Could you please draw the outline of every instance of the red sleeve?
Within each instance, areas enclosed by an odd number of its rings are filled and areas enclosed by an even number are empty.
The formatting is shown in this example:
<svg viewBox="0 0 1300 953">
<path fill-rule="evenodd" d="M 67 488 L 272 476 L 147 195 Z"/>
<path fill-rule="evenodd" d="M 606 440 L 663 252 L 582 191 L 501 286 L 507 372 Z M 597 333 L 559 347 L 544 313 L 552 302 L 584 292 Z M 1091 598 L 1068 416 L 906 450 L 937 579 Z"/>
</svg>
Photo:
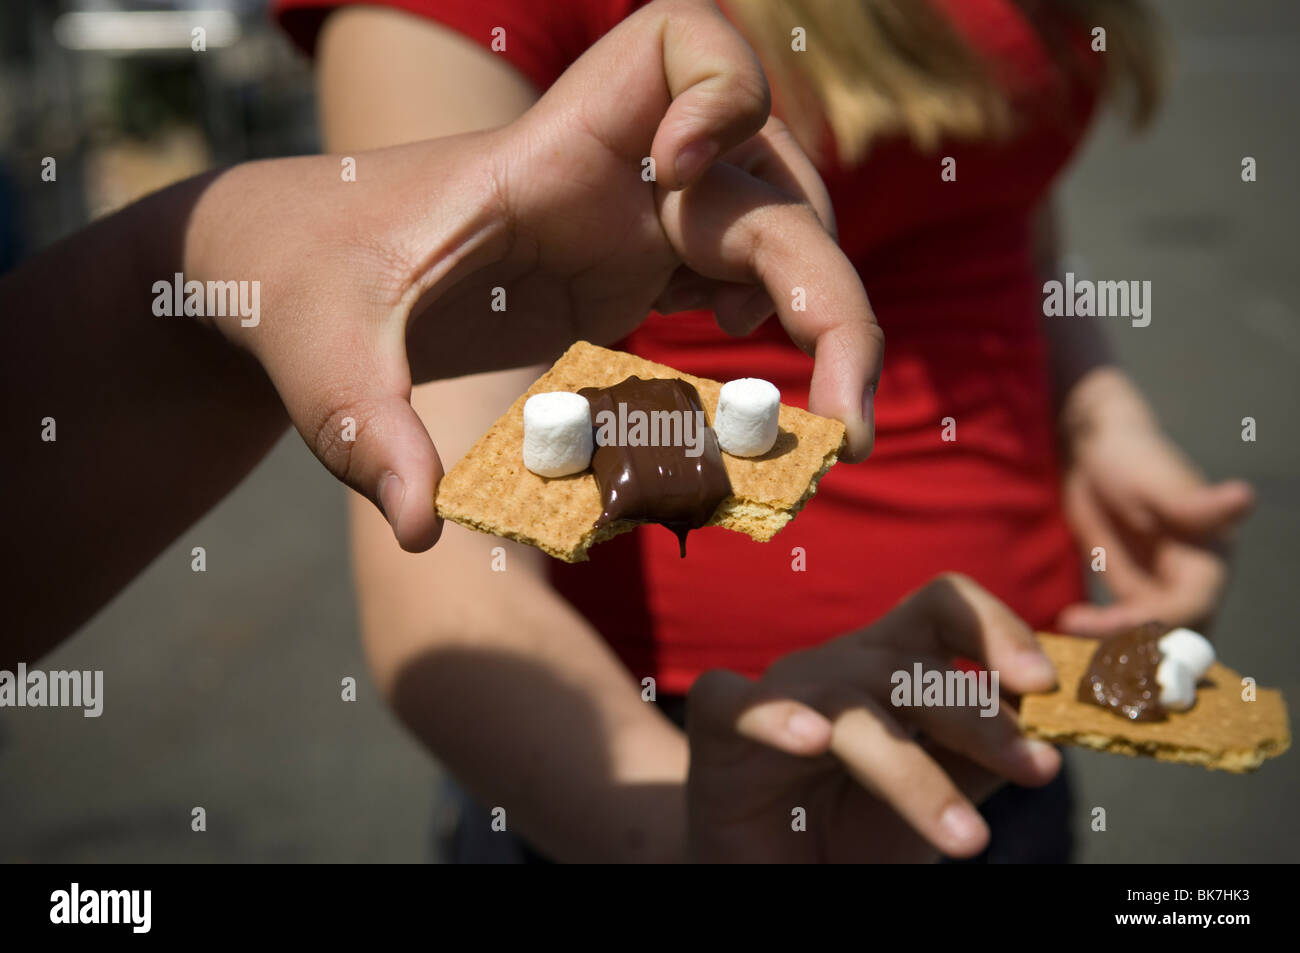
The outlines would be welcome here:
<svg viewBox="0 0 1300 953">
<path fill-rule="evenodd" d="M 371 5 L 397 9 L 435 21 L 490 49 L 495 28 L 504 28 L 505 51 L 496 51 L 544 92 L 588 47 L 646 0 L 464 0 L 359 0 L 290 0 L 272 0 L 273 15 L 298 47 L 312 56 L 320 28 L 329 12 L 344 5 Z"/>
</svg>

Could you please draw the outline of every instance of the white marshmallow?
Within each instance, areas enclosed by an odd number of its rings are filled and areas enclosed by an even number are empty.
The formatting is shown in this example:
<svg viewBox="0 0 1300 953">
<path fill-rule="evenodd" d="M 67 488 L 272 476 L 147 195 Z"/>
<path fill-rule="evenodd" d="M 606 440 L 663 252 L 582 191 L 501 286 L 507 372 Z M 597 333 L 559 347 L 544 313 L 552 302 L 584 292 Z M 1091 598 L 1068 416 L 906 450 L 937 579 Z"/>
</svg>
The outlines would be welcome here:
<svg viewBox="0 0 1300 953">
<path fill-rule="evenodd" d="M 755 378 L 744 378 L 726 382 L 721 388 L 713 427 L 722 450 L 734 456 L 753 457 L 767 453 L 775 444 L 778 434 L 778 420 L 780 404 L 780 391 L 768 381 Z"/>
<path fill-rule="evenodd" d="M 523 456 L 525 467 L 542 477 L 558 477 L 580 472 L 590 465 L 594 449 L 590 403 L 580 394 L 565 392 L 538 393 L 527 400 L 523 412 L 524 423 Z"/>
<path fill-rule="evenodd" d="M 1204 676 L 1215 659 L 1215 652 L 1211 643 L 1200 634 L 1185 628 L 1176 628 L 1159 639 L 1158 647 L 1164 658 L 1173 658 L 1189 670 L 1194 679 L 1199 679 Z"/>
<path fill-rule="evenodd" d="M 1160 687 L 1160 704 L 1168 710 L 1183 711 L 1191 708 L 1196 699 L 1196 676 L 1174 656 L 1165 655 L 1157 667 L 1156 680 Z"/>
</svg>

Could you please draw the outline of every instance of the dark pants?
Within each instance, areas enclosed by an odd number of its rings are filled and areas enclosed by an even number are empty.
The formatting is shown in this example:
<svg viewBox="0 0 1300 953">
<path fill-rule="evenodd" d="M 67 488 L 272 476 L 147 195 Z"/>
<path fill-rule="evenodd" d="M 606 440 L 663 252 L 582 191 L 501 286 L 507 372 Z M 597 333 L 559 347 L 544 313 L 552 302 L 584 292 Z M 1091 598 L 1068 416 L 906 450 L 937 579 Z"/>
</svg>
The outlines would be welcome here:
<svg viewBox="0 0 1300 953">
<path fill-rule="evenodd" d="M 1073 841 L 1069 825 L 1072 802 L 1069 780 L 1064 769 L 1048 786 L 1034 789 L 1005 785 L 979 808 L 991 828 L 990 846 L 977 857 L 952 863 L 1068 863 L 1072 857 Z M 549 859 L 532 849 L 524 840 L 510 832 L 492 831 L 490 810 L 477 802 L 450 777 L 445 778 L 439 802 L 452 808 L 435 830 L 435 860 L 445 863 L 550 863 Z M 658 701 L 660 708 L 678 727 L 684 727 L 685 698 L 671 695 Z"/>
</svg>

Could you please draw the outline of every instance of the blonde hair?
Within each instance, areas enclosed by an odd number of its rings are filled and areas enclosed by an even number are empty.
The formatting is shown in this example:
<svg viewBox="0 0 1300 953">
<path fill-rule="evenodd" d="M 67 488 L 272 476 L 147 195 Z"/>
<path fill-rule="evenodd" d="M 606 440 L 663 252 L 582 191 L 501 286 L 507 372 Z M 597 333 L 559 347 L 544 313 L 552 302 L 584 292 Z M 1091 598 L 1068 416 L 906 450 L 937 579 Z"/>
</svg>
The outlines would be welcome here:
<svg viewBox="0 0 1300 953">
<path fill-rule="evenodd" d="M 970 139 L 1003 137 L 1015 130 L 1012 108 L 988 65 L 962 38 L 931 0 L 722 0 L 727 13 L 754 46 L 772 82 L 777 109 L 805 148 L 816 156 L 827 128 L 843 164 L 860 162 L 877 136 L 903 134 L 928 151 L 944 137 Z M 1049 0 L 1052 8 L 1086 30 L 1104 27 L 1106 39 L 1100 94 L 1114 98 L 1128 92 L 1130 119 L 1136 129 L 1150 120 L 1162 95 L 1165 56 L 1154 21 L 1141 0 Z M 1014 0 L 1059 58 L 1074 57 L 1057 22 L 1039 15 L 1042 4 L 1035 0 Z M 794 29 L 802 27 L 806 50 L 794 50 Z"/>
</svg>

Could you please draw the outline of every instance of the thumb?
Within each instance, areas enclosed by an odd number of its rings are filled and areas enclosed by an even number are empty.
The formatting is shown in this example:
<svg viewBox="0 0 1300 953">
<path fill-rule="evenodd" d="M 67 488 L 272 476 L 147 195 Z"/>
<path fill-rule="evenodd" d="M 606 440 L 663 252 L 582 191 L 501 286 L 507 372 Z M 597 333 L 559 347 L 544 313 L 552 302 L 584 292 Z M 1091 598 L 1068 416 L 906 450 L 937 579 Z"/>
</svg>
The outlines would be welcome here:
<svg viewBox="0 0 1300 953">
<path fill-rule="evenodd" d="M 1077 603 L 1062 610 L 1054 627 L 1063 634 L 1096 638 L 1106 638 L 1130 630 L 1143 623 L 1155 620 L 1150 609 L 1145 609 L 1140 605 L 1117 603 L 1103 606 L 1086 603 Z"/>
<path fill-rule="evenodd" d="M 666 7 L 662 42 L 664 75 L 672 101 L 657 130 L 651 149 L 662 186 L 675 191 L 693 183 L 713 160 L 757 134 L 767 121 L 771 107 L 770 91 L 761 67 L 752 49 L 712 3 L 691 1 Z"/>
<path fill-rule="evenodd" d="M 573 103 L 579 103 L 586 127 L 616 154 L 640 158 L 648 144 L 655 164 L 657 184 L 675 192 L 696 180 L 714 159 L 758 133 L 768 117 L 771 105 L 769 88 L 755 53 L 709 0 L 657 0 L 625 19 L 560 77 L 530 114 L 572 113 Z"/>
<path fill-rule="evenodd" d="M 1175 529 L 1193 536 L 1209 536 L 1221 534 L 1229 530 L 1253 509 L 1255 502 L 1255 490 L 1244 480 L 1229 480 L 1215 485 L 1198 485 L 1183 492 L 1158 496 L 1150 500 L 1151 507 L 1165 522 Z"/>
<path fill-rule="evenodd" d="M 444 472 L 432 440 L 411 405 L 409 376 L 403 373 L 384 388 L 382 372 L 367 376 L 355 363 L 345 371 L 335 366 L 332 376 L 316 371 L 303 381 L 275 382 L 292 420 L 312 452 L 338 479 L 376 504 L 389 522 L 401 547 L 413 553 L 428 550 L 437 540 L 442 527 L 434 503 L 436 487 Z M 298 366 L 312 366 L 311 361 L 302 361 Z"/>
<path fill-rule="evenodd" d="M 715 670 L 703 674 L 692 687 L 689 697 L 687 724 L 692 740 L 712 735 L 723 742 L 744 738 L 784 753 L 802 757 L 812 757 L 828 752 L 832 738 L 832 726 L 829 720 L 811 707 L 789 698 L 767 694 L 754 682 L 734 672 Z"/>
</svg>

